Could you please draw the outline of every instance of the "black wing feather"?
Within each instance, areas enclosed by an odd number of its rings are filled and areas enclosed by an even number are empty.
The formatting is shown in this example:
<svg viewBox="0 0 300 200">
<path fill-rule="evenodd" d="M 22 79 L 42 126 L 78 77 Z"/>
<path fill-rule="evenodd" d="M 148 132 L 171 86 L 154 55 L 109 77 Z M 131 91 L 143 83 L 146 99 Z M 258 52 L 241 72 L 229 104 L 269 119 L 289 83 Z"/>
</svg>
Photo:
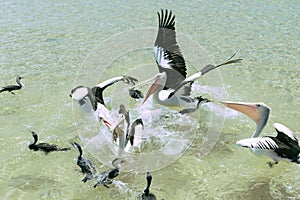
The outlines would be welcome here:
<svg viewBox="0 0 300 200">
<path fill-rule="evenodd" d="M 162 9 L 160 14 L 158 11 L 159 27 L 157 37 L 155 43 L 155 47 L 160 51 L 156 53 L 156 61 L 160 72 L 166 72 L 167 74 L 166 88 L 172 88 L 186 78 L 186 68 L 185 61 L 176 40 L 175 23 L 175 15 L 172 15 L 172 11 L 165 10 L 165 13 Z M 168 60 L 168 68 L 160 63 L 161 57 Z"/>
</svg>

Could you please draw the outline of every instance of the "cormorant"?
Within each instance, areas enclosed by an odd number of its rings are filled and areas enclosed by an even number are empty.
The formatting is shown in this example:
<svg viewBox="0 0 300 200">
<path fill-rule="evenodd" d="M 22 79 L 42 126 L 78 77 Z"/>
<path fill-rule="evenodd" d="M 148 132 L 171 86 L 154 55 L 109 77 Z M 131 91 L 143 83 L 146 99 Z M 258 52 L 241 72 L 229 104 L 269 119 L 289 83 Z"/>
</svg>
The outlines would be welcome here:
<svg viewBox="0 0 300 200">
<path fill-rule="evenodd" d="M 44 151 L 47 155 L 49 152 L 56 151 L 66 151 L 71 149 L 69 148 L 58 148 L 57 145 L 45 143 L 39 143 L 37 144 L 38 139 L 38 135 L 33 131 L 31 132 L 34 139 L 34 142 L 32 143 L 28 146 L 30 150 L 39 151 Z"/>
<path fill-rule="evenodd" d="M 3 89 L 0 90 L 0 93 L 5 91 L 10 92 L 10 93 L 15 95 L 16 94 L 12 91 L 16 90 L 20 90 L 20 89 L 25 86 L 21 81 L 22 77 L 23 78 L 25 77 L 18 76 L 17 78 L 16 76 L 16 81 L 18 85 L 10 85 L 2 87 Z"/>
<path fill-rule="evenodd" d="M 77 143 L 75 142 L 71 144 L 78 149 L 79 153 L 78 159 L 77 160 L 77 164 L 81 169 L 82 173 L 86 174 L 85 178 L 81 181 L 86 182 L 89 180 L 93 179 L 95 177 L 96 171 L 95 167 L 93 163 L 90 159 L 82 157 L 82 149 L 80 145 Z"/>
</svg>

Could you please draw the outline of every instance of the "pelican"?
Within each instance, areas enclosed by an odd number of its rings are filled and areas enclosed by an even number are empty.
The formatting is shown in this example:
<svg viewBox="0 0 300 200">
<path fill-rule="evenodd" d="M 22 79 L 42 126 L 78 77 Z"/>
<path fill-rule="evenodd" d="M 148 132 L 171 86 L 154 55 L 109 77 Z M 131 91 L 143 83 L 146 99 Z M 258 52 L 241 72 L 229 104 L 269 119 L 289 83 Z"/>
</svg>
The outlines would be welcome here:
<svg viewBox="0 0 300 200">
<path fill-rule="evenodd" d="M 84 173 L 86 175 L 84 179 L 81 181 L 86 182 L 94 178 L 96 173 L 96 169 L 93 163 L 90 159 L 83 157 L 82 156 L 82 149 L 80 145 L 78 143 L 74 142 L 75 143 L 70 143 L 79 150 L 79 155 L 77 159 L 77 164 L 81 169 L 82 173 Z"/>
<path fill-rule="evenodd" d="M 143 192 L 143 193 L 140 197 L 141 200 L 156 200 L 156 196 L 154 194 L 150 193 L 150 186 L 152 181 L 152 177 L 149 171 L 148 173 L 147 171 L 146 175 L 146 179 L 147 183 L 146 187 Z"/>
<path fill-rule="evenodd" d="M 218 65 L 212 65 L 210 64 L 201 69 L 198 73 L 196 73 L 189 77 L 185 76 L 187 75 L 185 61 L 176 40 L 175 23 L 175 15 L 172 15 L 172 11 L 168 12 L 168 10 L 165 11 L 161 10 L 161 13 L 157 13 L 159 23 L 157 37 L 154 46 L 154 55 L 159 71 L 159 73 L 153 77 L 141 83 L 134 86 L 133 88 L 143 85 L 149 81 L 154 80 L 153 84 L 149 88 L 142 103 L 143 104 L 150 96 L 154 94 L 154 100 L 160 104 L 168 106 L 184 106 L 193 104 L 193 106 L 196 102 L 194 98 L 190 97 L 191 93 L 191 86 L 194 80 L 200 77 L 206 73 L 220 66 L 240 62 L 241 59 L 230 60 L 233 56 L 225 62 Z"/>
<path fill-rule="evenodd" d="M 143 129 L 144 125 L 142 120 L 143 119 L 139 118 L 132 123 L 130 131 L 126 136 L 125 139 L 125 147 L 127 152 L 131 146 L 135 147 L 140 148 L 141 142 L 142 144 L 143 135 L 142 137 Z M 128 142 L 128 140 L 130 142 L 130 146 Z"/>
<path fill-rule="evenodd" d="M 33 131 L 31 132 L 34 139 L 34 142 L 30 144 L 29 144 L 28 148 L 31 150 L 38 151 L 42 151 L 46 153 L 44 154 L 48 154 L 49 152 L 56 151 L 67 151 L 71 149 L 69 148 L 58 148 L 57 145 L 53 144 L 43 143 L 38 143 L 37 145 L 38 139 L 38 135 Z"/>
<path fill-rule="evenodd" d="M 103 97 L 103 91 L 109 86 L 120 81 L 121 81 L 127 84 L 133 85 L 138 81 L 137 79 L 130 76 L 128 76 L 122 75 L 124 76 L 120 76 L 114 77 L 103 82 L 91 88 L 84 86 L 79 86 L 71 90 L 71 92 L 70 96 L 74 101 L 78 102 L 79 105 L 82 110 L 88 113 L 92 113 L 95 114 L 96 118 L 99 119 L 110 129 L 112 128 L 111 119 L 109 110 L 105 107 L 105 103 Z"/>
<path fill-rule="evenodd" d="M 120 105 L 119 114 L 123 114 L 125 118 L 126 125 L 123 127 L 122 127 L 124 131 L 126 128 L 126 135 L 127 135 L 129 130 L 130 124 L 130 119 L 129 110 L 128 112 L 123 104 Z"/>
<path fill-rule="evenodd" d="M 18 85 L 10 85 L 2 87 L 2 90 L 1 88 L 0 93 L 4 92 L 5 91 L 10 92 L 10 93 L 15 95 L 16 94 L 12 91 L 19 90 L 24 87 L 26 86 L 21 82 L 21 78 L 22 79 L 25 77 L 18 76 L 17 78 L 16 76 L 16 81 Z"/>
<path fill-rule="evenodd" d="M 271 109 L 267 105 L 263 103 L 250 103 L 238 102 L 222 101 L 221 103 L 225 104 L 228 107 L 243 113 L 249 117 L 256 122 L 256 129 L 251 138 L 239 140 L 236 144 L 242 147 L 250 148 L 254 154 L 259 155 L 264 155 L 269 157 L 275 162 L 268 162 L 268 164 L 271 168 L 274 164 L 278 164 L 279 160 L 284 160 L 300 164 L 300 159 L 299 155 L 300 151 L 298 140 L 293 132 L 288 128 L 282 124 L 278 123 L 273 123 L 278 136 L 259 136 L 266 125 L 270 114 Z"/>
<path fill-rule="evenodd" d="M 123 153 L 125 146 L 125 135 L 124 130 L 120 127 L 124 127 L 125 115 L 123 114 L 118 114 L 118 117 L 117 122 L 112 131 L 112 138 L 114 142 L 118 144 L 118 152 L 119 154 Z"/>
</svg>

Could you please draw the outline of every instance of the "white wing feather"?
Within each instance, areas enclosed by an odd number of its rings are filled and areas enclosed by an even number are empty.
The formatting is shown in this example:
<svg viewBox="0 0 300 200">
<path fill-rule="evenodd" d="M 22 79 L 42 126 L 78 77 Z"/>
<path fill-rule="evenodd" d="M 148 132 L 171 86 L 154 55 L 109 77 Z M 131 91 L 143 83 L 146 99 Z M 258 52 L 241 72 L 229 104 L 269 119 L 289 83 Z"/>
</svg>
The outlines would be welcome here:
<svg viewBox="0 0 300 200">
<path fill-rule="evenodd" d="M 236 145 L 239 146 L 250 148 L 260 149 L 273 150 L 279 148 L 275 141 L 271 138 L 267 137 L 257 137 L 253 138 L 243 139 L 236 142 Z"/>
</svg>

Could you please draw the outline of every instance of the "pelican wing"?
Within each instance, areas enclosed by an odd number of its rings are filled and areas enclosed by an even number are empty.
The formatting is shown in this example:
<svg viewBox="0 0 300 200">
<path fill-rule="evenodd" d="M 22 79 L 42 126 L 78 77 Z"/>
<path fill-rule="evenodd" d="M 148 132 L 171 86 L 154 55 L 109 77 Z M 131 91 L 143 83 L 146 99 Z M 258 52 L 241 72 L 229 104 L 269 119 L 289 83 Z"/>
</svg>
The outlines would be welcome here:
<svg viewBox="0 0 300 200">
<path fill-rule="evenodd" d="M 278 123 L 274 123 L 275 130 L 277 131 L 277 137 L 275 137 L 282 141 L 287 141 L 291 140 L 297 143 L 298 145 L 298 140 L 293 132 L 288 128 L 282 124 Z"/>
<path fill-rule="evenodd" d="M 236 59 L 232 60 L 232 59 L 235 55 L 235 54 L 232 56 L 226 61 L 220 64 L 216 65 L 209 64 L 204 67 L 198 72 L 185 79 L 180 82 L 174 87 L 173 86 L 173 91 L 171 93 L 168 98 L 170 98 L 176 93 L 184 86 L 189 83 L 192 84 L 193 82 L 194 81 L 210 71 L 224 65 L 232 64 L 241 62 L 242 59 Z"/>
<path fill-rule="evenodd" d="M 273 137 L 256 137 L 254 138 L 243 139 L 238 141 L 237 141 L 236 145 L 248 148 L 258 149 L 267 150 L 274 150 L 279 148 L 278 144 L 271 138 Z"/>
<path fill-rule="evenodd" d="M 122 81 L 127 84 L 131 85 L 135 85 L 138 80 L 135 78 L 130 76 L 122 75 L 124 76 L 120 76 L 114 77 L 103 82 L 97 85 L 92 88 L 92 93 L 94 94 L 96 101 L 104 105 L 103 95 L 103 91 L 108 87 L 120 81 Z"/>
<path fill-rule="evenodd" d="M 171 88 L 178 84 L 186 78 L 186 70 L 185 61 L 176 40 L 175 23 L 175 15 L 172 15 L 172 11 L 165 10 L 165 13 L 162 9 L 160 14 L 158 13 L 159 26 L 157 36 L 155 43 L 154 52 L 155 58 L 160 72 L 167 72 L 167 80 L 165 85 L 167 88 Z"/>
</svg>

